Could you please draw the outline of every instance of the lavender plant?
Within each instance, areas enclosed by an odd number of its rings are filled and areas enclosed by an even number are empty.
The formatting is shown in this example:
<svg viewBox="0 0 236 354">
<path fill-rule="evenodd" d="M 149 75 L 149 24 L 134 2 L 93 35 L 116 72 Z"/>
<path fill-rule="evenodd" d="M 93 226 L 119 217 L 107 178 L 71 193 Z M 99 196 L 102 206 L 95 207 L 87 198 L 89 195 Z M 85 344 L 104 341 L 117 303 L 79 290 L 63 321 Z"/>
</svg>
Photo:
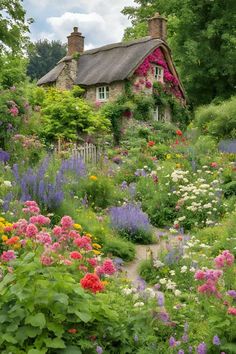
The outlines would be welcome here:
<svg viewBox="0 0 236 354">
<path fill-rule="evenodd" d="M 15 178 L 15 182 L 19 189 L 19 197 L 21 201 L 34 200 L 38 202 L 41 207 L 46 210 L 53 210 L 59 208 L 65 197 L 65 186 L 69 183 L 70 179 L 78 179 L 86 174 L 86 169 L 82 160 L 73 156 L 66 160 L 62 160 L 60 168 L 56 172 L 53 177 L 49 178 L 49 168 L 53 158 L 47 156 L 36 170 L 30 168 L 24 173 L 20 175 L 19 167 L 16 163 L 12 169 Z"/>
<path fill-rule="evenodd" d="M 138 242 L 142 243 L 147 244 L 151 242 L 152 238 L 151 226 L 147 214 L 142 211 L 138 205 L 132 204 L 127 204 L 120 207 L 112 207 L 110 210 L 110 218 L 112 227 L 119 232 L 120 235 L 134 242 Z"/>
</svg>

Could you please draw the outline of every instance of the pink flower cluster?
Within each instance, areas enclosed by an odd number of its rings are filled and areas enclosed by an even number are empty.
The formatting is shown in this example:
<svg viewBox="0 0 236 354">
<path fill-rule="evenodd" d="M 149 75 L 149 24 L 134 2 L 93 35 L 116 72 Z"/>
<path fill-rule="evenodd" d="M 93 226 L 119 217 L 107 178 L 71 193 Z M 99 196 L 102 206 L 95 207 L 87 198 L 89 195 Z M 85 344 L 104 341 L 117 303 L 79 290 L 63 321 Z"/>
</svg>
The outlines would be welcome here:
<svg viewBox="0 0 236 354">
<path fill-rule="evenodd" d="M 209 269 L 205 270 L 200 270 L 196 271 L 195 276 L 194 276 L 196 280 L 203 280 L 206 282 L 197 288 L 200 293 L 202 293 L 210 295 L 214 295 L 218 297 L 220 297 L 220 294 L 217 289 L 217 283 L 219 279 L 223 274 L 224 273 L 220 270 Z"/>
<path fill-rule="evenodd" d="M 111 275 L 115 273 L 116 271 L 116 269 L 111 259 L 108 259 L 104 261 L 102 265 L 97 267 L 96 270 L 96 272 L 99 276 L 104 275 Z"/>
<path fill-rule="evenodd" d="M 47 225 L 50 224 L 50 220 L 47 216 L 46 218 L 45 216 L 40 214 L 40 215 L 33 216 L 30 218 L 30 222 L 33 224 L 43 225 Z"/>
<path fill-rule="evenodd" d="M 34 201 L 26 201 L 24 204 L 25 207 L 23 208 L 23 212 L 33 214 L 37 214 L 35 215 L 39 214 L 40 210 L 37 203 Z"/>
<path fill-rule="evenodd" d="M 16 258 L 15 252 L 13 250 L 9 250 L 7 251 L 3 251 L 2 255 L 1 256 L 1 260 L 5 262 L 11 261 L 12 260 Z"/>
<path fill-rule="evenodd" d="M 224 250 L 221 254 L 214 259 L 215 265 L 218 268 L 224 268 L 224 267 L 233 265 L 234 261 L 234 255 L 229 252 L 228 250 Z"/>
<path fill-rule="evenodd" d="M 145 58 L 141 65 L 136 69 L 135 73 L 138 77 L 139 76 L 147 78 L 145 80 L 141 78 L 139 81 L 134 83 L 135 88 L 138 89 L 144 84 L 145 84 L 145 87 L 150 88 L 152 87 L 152 84 L 147 80 L 148 72 L 153 69 L 152 65 L 153 63 L 163 67 L 164 71 L 164 80 L 165 82 L 170 84 L 169 90 L 172 93 L 178 98 L 183 98 L 183 96 L 179 88 L 179 82 L 177 78 L 171 73 L 166 62 L 165 57 L 161 49 L 157 48 L 149 56 Z"/>
<path fill-rule="evenodd" d="M 92 250 L 91 241 L 91 239 L 89 237 L 85 236 L 79 236 L 74 239 L 74 244 L 80 248 L 83 248 L 88 251 L 91 250 Z"/>
<path fill-rule="evenodd" d="M 19 110 L 16 104 L 15 104 L 9 109 L 9 114 L 10 112 L 11 116 L 15 117 L 18 116 L 19 112 Z"/>
</svg>

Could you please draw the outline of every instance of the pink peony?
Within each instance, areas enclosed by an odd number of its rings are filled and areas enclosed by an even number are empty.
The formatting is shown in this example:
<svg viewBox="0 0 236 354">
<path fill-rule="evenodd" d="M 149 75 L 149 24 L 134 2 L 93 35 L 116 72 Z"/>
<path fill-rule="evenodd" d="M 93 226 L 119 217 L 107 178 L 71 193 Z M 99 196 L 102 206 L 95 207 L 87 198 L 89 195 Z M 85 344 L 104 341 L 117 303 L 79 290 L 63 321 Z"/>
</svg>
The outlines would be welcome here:
<svg viewBox="0 0 236 354">
<path fill-rule="evenodd" d="M 35 215 L 37 216 L 33 216 L 30 218 L 30 222 L 34 224 L 45 225 L 50 224 L 50 220 L 49 218 L 44 216 L 45 215 Z"/>
<path fill-rule="evenodd" d="M 69 216 L 66 216 L 62 217 L 62 218 L 60 223 L 63 229 L 67 229 L 72 227 L 74 223 L 71 217 Z"/>
<path fill-rule="evenodd" d="M 70 253 L 70 258 L 79 260 L 80 258 L 81 260 L 82 256 L 79 252 L 75 251 L 74 251 Z"/>
<path fill-rule="evenodd" d="M 90 258 L 86 260 L 88 261 L 87 262 L 94 268 L 97 266 L 97 259 L 95 258 Z"/>
<path fill-rule="evenodd" d="M 11 261 L 12 260 L 16 258 L 15 252 L 13 250 L 9 250 L 7 251 L 3 251 L 2 255 L 1 256 L 1 260 L 5 262 Z"/>
<path fill-rule="evenodd" d="M 42 264 L 46 266 L 50 266 L 53 262 L 53 261 L 52 257 L 51 257 L 47 255 L 42 255 L 40 259 Z"/>
<path fill-rule="evenodd" d="M 19 112 L 19 108 L 18 110 L 17 106 L 12 106 L 9 110 L 10 114 L 14 117 L 18 116 Z"/>
<path fill-rule="evenodd" d="M 40 232 L 38 235 L 37 233 L 36 240 L 40 243 L 48 245 L 52 243 L 52 239 L 50 235 L 48 233 L 44 232 Z"/>
<path fill-rule="evenodd" d="M 116 269 L 111 259 L 108 259 L 104 261 L 102 267 L 104 274 L 111 275 L 115 273 L 116 271 Z"/>
<path fill-rule="evenodd" d="M 38 233 L 38 231 L 37 227 L 33 224 L 29 224 L 26 229 L 26 237 L 32 238 L 34 236 Z"/>
<path fill-rule="evenodd" d="M 195 279 L 200 280 L 205 279 L 205 272 L 201 270 L 198 270 L 195 274 L 195 276 L 194 274 Z"/>
<path fill-rule="evenodd" d="M 229 252 L 228 250 L 224 250 L 221 254 L 214 259 L 215 264 L 217 268 L 223 268 L 225 266 L 231 266 L 234 262 L 234 255 Z"/>
<path fill-rule="evenodd" d="M 81 236 L 83 237 L 78 237 L 75 239 L 74 240 L 74 244 L 79 247 L 81 248 L 85 248 L 87 250 L 92 250 L 91 241 L 91 239 L 90 238 L 86 236 Z"/>
<path fill-rule="evenodd" d="M 236 308 L 234 307 L 229 307 L 228 310 L 228 314 L 235 316 L 236 316 Z"/>
<path fill-rule="evenodd" d="M 52 231 L 54 232 L 52 233 L 56 236 L 60 236 L 61 235 L 63 231 L 61 227 L 59 226 L 55 226 Z"/>
</svg>

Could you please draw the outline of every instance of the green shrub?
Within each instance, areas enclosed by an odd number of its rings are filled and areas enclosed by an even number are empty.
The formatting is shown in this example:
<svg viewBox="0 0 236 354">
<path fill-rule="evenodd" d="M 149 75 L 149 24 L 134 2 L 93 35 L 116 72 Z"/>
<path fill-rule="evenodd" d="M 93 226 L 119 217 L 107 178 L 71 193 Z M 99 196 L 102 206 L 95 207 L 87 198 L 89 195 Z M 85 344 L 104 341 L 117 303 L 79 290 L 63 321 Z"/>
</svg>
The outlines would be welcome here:
<svg viewBox="0 0 236 354">
<path fill-rule="evenodd" d="M 223 186 L 223 189 L 225 197 L 227 197 L 236 196 L 236 181 L 232 181 L 228 183 Z"/>
<path fill-rule="evenodd" d="M 202 132 L 206 132 L 211 135 L 218 139 L 225 138 L 236 138 L 236 95 L 229 100 L 224 101 L 219 104 L 212 104 L 204 106 L 198 108 L 195 114 L 195 125 L 200 128 Z"/>
<path fill-rule="evenodd" d="M 46 97 L 43 101 L 43 106 L 42 110 L 43 116 L 42 136 L 45 136 L 49 141 L 58 139 L 59 138 L 76 141 L 85 134 L 97 135 L 108 130 L 109 122 L 106 118 L 99 113 L 95 113 L 90 105 L 83 99 L 75 97 L 71 91 L 61 91 L 53 88 L 46 92 Z"/>
<path fill-rule="evenodd" d="M 131 261 L 134 259 L 135 255 L 135 249 L 134 244 L 130 242 L 125 240 L 118 237 L 109 237 L 104 240 L 103 248 L 103 252 L 106 254 L 121 258 L 125 261 Z"/>
</svg>

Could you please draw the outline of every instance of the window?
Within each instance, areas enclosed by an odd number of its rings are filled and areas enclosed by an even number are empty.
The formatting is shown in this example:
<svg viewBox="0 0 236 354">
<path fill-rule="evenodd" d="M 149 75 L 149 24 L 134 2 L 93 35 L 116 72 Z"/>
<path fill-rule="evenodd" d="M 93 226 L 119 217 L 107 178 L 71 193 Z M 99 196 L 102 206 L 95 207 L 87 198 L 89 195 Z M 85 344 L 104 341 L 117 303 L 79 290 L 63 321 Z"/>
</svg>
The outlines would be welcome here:
<svg viewBox="0 0 236 354">
<path fill-rule="evenodd" d="M 163 68 L 159 66 L 155 66 L 154 75 L 156 80 L 160 82 L 163 82 L 163 78 L 164 72 Z"/>
<path fill-rule="evenodd" d="M 109 98 L 109 86 L 100 86 L 102 87 L 97 87 L 96 92 L 97 100 L 102 101 L 108 100 Z"/>
</svg>

